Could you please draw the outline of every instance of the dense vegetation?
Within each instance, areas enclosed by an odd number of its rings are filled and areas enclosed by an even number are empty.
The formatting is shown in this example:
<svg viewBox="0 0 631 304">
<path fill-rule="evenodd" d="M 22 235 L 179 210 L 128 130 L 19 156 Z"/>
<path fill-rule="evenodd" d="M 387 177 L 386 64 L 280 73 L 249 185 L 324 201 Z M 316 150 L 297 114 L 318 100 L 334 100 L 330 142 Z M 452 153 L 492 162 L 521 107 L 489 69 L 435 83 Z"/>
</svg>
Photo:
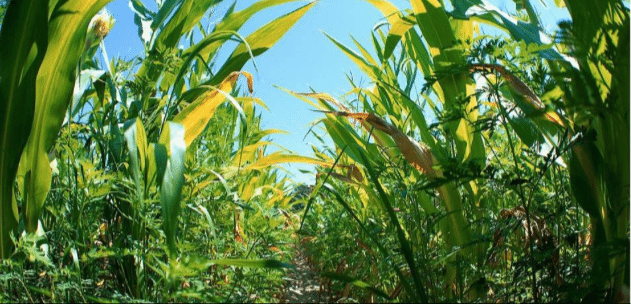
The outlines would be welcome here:
<svg viewBox="0 0 631 304">
<path fill-rule="evenodd" d="M 158 0 L 158 11 L 150 11 L 140 0 L 129 0 L 146 52 L 131 61 L 108 57 L 103 39 L 115 21 L 101 10 L 109 1 L 49 0 L 47 10 L 36 0 L 0 1 L 0 195 L 0 299 L 4 302 L 108 302 L 113 301 L 278 302 L 284 299 L 285 279 L 298 249 L 303 251 L 338 300 L 349 302 L 529 302 L 628 301 L 629 273 L 629 8 L 620 1 L 560 0 L 547 4 L 566 7 L 572 19 L 561 22 L 557 33 L 544 33 L 538 17 L 528 0 L 516 1 L 518 12 L 514 17 L 481 0 L 410 0 L 412 9 L 401 10 L 384 0 L 366 0 L 382 12 L 388 24 L 372 30 L 372 46 L 346 46 L 329 37 L 371 80 L 366 86 L 349 77 L 350 91 L 339 99 L 323 92 L 285 92 L 323 114 L 310 131 L 319 141 L 310 157 L 280 149 L 270 153 L 270 135 L 281 131 L 261 129 L 261 110 L 266 104 L 251 93 L 256 84 L 242 66 L 274 45 L 316 3 L 310 3 L 278 17 L 244 38 L 238 30 L 254 14 L 294 0 L 263 0 L 237 12 L 233 4 L 212 28 L 197 25 L 221 0 Z M 315 185 L 299 185 L 287 177 L 278 164 L 299 161 L 317 166 Z M 223 63 L 218 55 L 227 40 L 239 43 Z M 480 35 L 479 27 L 499 29 L 502 35 Z"/>
</svg>

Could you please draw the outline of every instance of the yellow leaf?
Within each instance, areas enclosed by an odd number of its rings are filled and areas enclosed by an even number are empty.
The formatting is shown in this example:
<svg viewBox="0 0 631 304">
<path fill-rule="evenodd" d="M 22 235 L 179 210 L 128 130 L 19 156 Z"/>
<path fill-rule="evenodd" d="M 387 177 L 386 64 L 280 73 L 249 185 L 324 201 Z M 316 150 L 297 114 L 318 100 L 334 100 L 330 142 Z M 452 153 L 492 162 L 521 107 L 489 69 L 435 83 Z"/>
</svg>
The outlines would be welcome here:
<svg viewBox="0 0 631 304">
<path fill-rule="evenodd" d="M 283 163 L 301 163 L 317 165 L 330 167 L 331 165 L 329 163 L 316 159 L 300 155 L 286 154 L 280 152 L 276 152 L 263 157 L 246 168 L 249 169 L 261 169 L 266 168 L 273 165 Z"/>
<path fill-rule="evenodd" d="M 193 102 L 179 113 L 172 121 L 182 124 L 185 130 L 185 141 L 187 147 L 196 138 L 201 134 L 212 117 L 217 107 L 225 101 L 227 92 L 230 92 L 235 84 L 239 75 L 244 75 L 248 80 L 248 86 L 251 87 L 252 78 L 250 74 L 246 72 L 233 72 L 216 87 L 208 86 L 213 89 L 208 91 L 201 95 Z"/>
</svg>

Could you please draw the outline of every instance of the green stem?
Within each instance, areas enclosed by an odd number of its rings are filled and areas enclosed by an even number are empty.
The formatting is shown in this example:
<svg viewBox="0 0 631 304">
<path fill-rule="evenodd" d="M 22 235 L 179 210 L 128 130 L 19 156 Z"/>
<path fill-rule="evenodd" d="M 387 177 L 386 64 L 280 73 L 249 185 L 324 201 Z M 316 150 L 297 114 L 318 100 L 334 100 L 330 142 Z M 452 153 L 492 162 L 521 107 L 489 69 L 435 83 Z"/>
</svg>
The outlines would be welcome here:
<svg viewBox="0 0 631 304">
<path fill-rule="evenodd" d="M 524 190 L 521 183 L 517 192 L 520 197 L 524 209 L 526 214 L 527 229 L 526 234 L 528 234 L 531 271 L 533 294 L 535 302 L 539 302 L 539 293 L 537 285 L 537 280 L 535 268 L 535 262 L 533 258 L 534 252 L 534 243 L 532 233 L 531 219 L 529 209 L 529 204 L 524 195 Z M 501 101 L 498 90 L 494 90 L 497 103 L 503 116 L 502 125 L 505 130 L 507 137 L 515 168 L 515 172 L 519 180 L 522 180 L 519 168 L 519 164 L 517 155 L 515 151 L 515 145 L 513 141 L 507 124 L 508 118 L 508 113 L 501 103 Z"/>
</svg>

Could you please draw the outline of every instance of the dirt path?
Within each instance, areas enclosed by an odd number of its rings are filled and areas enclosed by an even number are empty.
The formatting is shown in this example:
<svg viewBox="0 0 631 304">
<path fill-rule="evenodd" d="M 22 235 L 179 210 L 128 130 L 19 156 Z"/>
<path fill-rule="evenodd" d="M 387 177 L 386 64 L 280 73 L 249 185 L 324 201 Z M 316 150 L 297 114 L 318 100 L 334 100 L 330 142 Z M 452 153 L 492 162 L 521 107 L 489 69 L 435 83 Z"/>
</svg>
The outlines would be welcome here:
<svg viewBox="0 0 631 304">
<path fill-rule="evenodd" d="M 287 272 L 285 297 L 283 303 L 316 303 L 331 302 L 333 297 L 323 292 L 320 278 L 308 265 L 307 258 L 301 248 L 297 248 L 297 253 L 294 259 L 295 270 Z"/>
</svg>

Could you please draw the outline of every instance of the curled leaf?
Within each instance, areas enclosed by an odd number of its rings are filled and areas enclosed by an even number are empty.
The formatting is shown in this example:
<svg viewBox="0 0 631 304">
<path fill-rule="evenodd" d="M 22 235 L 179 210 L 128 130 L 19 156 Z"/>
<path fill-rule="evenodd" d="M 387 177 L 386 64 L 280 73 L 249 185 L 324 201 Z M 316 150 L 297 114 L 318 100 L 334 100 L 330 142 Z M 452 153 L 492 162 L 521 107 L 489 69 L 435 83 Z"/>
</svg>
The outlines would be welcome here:
<svg viewBox="0 0 631 304">
<path fill-rule="evenodd" d="M 379 117 L 371 113 L 353 113 L 336 111 L 321 111 L 338 116 L 348 117 L 359 121 L 368 123 L 371 126 L 391 136 L 406 160 L 414 167 L 422 173 L 432 176 L 440 176 L 439 172 L 432 168 L 434 164 L 433 155 L 430 150 L 426 145 L 417 142 L 392 125 L 386 122 Z"/>
<path fill-rule="evenodd" d="M 534 91 L 525 83 L 501 65 L 495 64 L 472 64 L 469 68 L 471 72 L 483 72 L 494 71 L 500 74 L 504 80 L 508 82 L 511 88 L 520 95 L 525 97 L 529 104 L 531 106 L 536 110 L 545 110 L 545 105 Z M 561 126 L 566 126 L 559 114 L 553 111 L 546 111 L 544 114 L 547 120 Z"/>
</svg>

